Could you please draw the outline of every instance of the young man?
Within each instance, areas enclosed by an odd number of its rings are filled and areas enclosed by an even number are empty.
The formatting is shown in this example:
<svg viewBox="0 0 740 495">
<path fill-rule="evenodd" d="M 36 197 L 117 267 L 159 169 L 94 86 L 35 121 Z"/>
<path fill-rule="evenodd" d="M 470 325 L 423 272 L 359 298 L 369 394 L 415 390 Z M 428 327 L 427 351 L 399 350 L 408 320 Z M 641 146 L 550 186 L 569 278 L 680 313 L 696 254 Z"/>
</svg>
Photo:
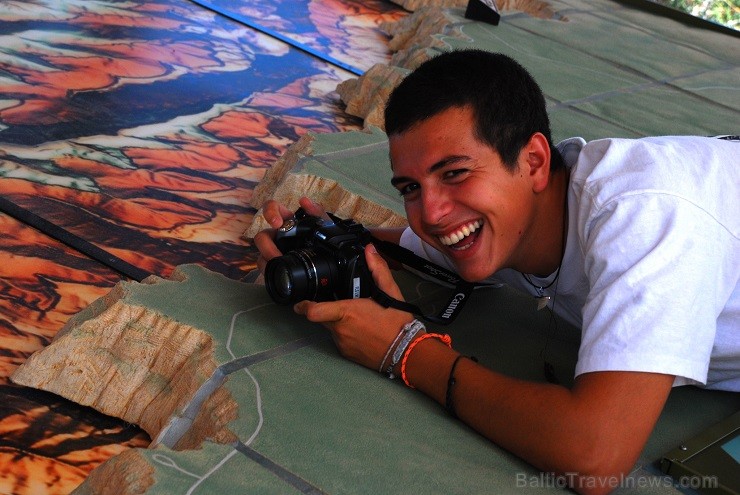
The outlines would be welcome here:
<svg viewBox="0 0 740 495">
<path fill-rule="evenodd" d="M 543 94 L 531 76 L 509 57 L 475 50 L 446 53 L 424 64 L 406 78 L 392 94 L 385 113 L 394 184 L 404 199 L 410 230 L 375 232 L 456 271 L 467 281 L 500 280 L 540 297 L 565 319 L 583 329 L 574 387 L 527 382 L 504 376 L 463 357 L 443 341 L 407 325 L 414 317 L 396 309 L 385 309 L 371 300 L 297 303 L 295 311 L 329 328 L 342 355 L 370 368 L 382 370 L 390 367 L 408 383 L 452 410 L 462 420 L 499 445 L 547 472 L 578 474 L 569 478 L 577 491 L 597 493 L 607 491 L 598 480 L 615 479 L 632 469 L 674 385 L 696 384 L 710 388 L 740 391 L 740 171 L 738 143 L 714 138 L 675 137 L 585 142 L 575 138 L 553 147 Z M 365 252 L 376 283 L 393 297 L 402 297 L 386 265 L 371 245 Z M 293 213 L 271 201 L 264 209 L 266 219 L 276 228 Z M 268 230 L 255 238 L 264 262 L 279 254 Z M 322 215 L 321 207 L 304 198 L 300 203 L 313 214 Z M 402 354 L 400 363 L 388 356 Z"/>
</svg>

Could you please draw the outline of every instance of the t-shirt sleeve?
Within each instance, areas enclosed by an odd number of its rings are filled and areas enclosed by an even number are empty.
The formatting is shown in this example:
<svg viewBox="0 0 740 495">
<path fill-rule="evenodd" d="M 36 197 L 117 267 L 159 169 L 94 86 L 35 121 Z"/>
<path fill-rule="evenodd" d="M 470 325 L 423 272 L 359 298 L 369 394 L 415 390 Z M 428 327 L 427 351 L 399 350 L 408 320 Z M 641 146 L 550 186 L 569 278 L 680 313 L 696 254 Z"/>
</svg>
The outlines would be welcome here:
<svg viewBox="0 0 740 495">
<path fill-rule="evenodd" d="M 717 317 L 730 294 L 723 294 L 722 277 L 729 269 L 723 249 L 732 244 L 723 238 L 727 233 L 709 214 L 693 203 L 674 194 L 643 192 L 625 195 L 600 207 L 581 232 L 581 247 L 584 251 L 586 275 L 590 281 L 590 288 L 583 310 L 583 333 L 576 374 L 598 371 L 639 371 L 676 375 L 676 385 L 693 383 L 705 385 L 717 324 Z"/>
</svg>

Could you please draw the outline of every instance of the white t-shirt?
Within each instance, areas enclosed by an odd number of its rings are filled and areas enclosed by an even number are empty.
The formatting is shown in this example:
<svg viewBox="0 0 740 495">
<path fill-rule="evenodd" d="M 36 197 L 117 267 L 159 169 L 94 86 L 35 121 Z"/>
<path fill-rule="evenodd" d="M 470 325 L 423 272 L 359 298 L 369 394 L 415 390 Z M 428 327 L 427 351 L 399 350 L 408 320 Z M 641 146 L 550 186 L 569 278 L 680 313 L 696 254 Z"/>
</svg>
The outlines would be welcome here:
<svg viewBox="0 0 740 495">
<path fill-rule="evenodd" d="M 554 297 L 551 306 L 560 317 L 583 329 L 576 374 L 598 371 L 637 371 L 676 375 L 675 385 L 695 384 L 714 389 L 740 391 L 740 156 L 740 143 L 712 138 L 690 137 L 658 137 L 635 140 L 607 139 L 587 143 L 578 137 L 557 144 L 571 172 L 568 194 L 569 221 L 566 248 L 558 280 L 544 292 Z M 401 245 L 445 267 L 455 269 L 440 252 L 422 242 L 409 228 L 401 238 Z M 503 269 L 491 278 L 535 295 L 535 290 L 518 271 Z M 536 285 L 545 286 L 556 277 L 554 273 L 544 279 L 530 278 Z"/>
</svg>

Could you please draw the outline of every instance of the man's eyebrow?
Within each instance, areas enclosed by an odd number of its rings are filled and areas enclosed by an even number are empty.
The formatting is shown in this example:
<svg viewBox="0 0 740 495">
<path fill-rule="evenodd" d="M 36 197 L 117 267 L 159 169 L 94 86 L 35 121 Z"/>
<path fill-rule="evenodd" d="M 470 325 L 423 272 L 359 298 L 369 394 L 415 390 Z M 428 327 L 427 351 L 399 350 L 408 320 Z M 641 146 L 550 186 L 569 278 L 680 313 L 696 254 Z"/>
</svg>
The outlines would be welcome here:
<svg viewBox="0 0 740 495">
<path fill-rule="evenodd" d="M 466 161 L 470 159 L 470 157 L 466 155 L 451 155 L 437 162 L 430 166 L 427 172 L 429 174 L 433 173 L 440 169 L 448 166 L 462 161 Z M 409 182 L 413 182 L 413 179 L 407 177 L 401 176 L 394 176 L 391 180 L 391 185 L 395 186 L 401 183 Z"/>
</svg>

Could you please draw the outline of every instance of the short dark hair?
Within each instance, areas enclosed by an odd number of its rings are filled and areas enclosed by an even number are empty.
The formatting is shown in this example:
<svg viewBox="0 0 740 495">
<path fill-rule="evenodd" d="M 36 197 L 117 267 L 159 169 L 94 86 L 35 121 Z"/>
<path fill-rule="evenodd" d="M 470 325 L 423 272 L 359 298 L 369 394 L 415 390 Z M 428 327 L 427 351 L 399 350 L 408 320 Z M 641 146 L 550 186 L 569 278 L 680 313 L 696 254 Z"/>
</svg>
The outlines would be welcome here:
<svg viewBox="0 0 740 495">
<path fill-rule="evenodd" d="M 391 93 L 385 109 L 385 129 L 389 136 L 402 133 L 421 122 L 453 107 L 468 107 L 472 109 L 476 123 L 475 135 L 498 152 L 507 168 L 515 169 L 519 153 L 534 133 L 539 132 L 545 136 L 553 153 L 551 168 L 557 168 L 562 165 L 562 159 L 552 145 L 550 126 L 544 97 L 539 86 L 529 72 L 513 59 L 505 55 L 477 49 L 448 51 L 425 62 L 407 76 Z"/>
</svg>

